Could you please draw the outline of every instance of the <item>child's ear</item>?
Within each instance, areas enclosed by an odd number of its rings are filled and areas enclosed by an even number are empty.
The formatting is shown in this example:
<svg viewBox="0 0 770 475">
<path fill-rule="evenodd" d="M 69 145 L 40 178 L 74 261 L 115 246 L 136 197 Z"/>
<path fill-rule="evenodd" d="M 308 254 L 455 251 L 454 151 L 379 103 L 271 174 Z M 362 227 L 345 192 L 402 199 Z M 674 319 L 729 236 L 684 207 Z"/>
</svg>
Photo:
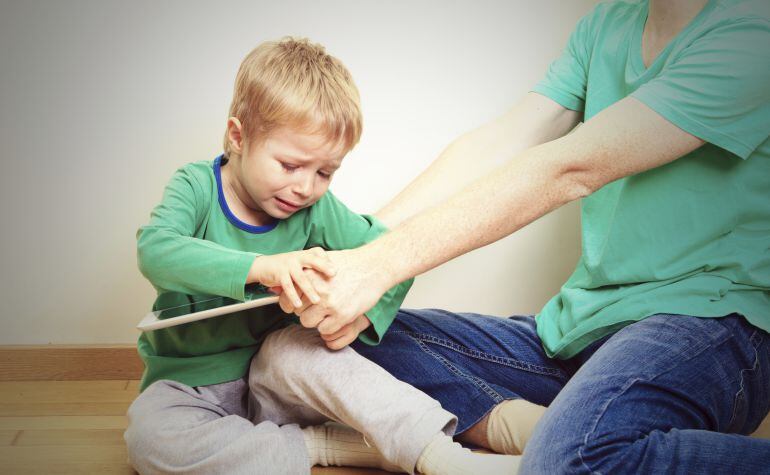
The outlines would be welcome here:
<svg viewBox="0 0 770 475">
<path fill-rule="evenodd" d="M 238 154 L 242 154 L 242 126 L 239 120 L 234 117 L 230 117 L 227 122 L 227 135 L 232 151 Z"/>
</svg>

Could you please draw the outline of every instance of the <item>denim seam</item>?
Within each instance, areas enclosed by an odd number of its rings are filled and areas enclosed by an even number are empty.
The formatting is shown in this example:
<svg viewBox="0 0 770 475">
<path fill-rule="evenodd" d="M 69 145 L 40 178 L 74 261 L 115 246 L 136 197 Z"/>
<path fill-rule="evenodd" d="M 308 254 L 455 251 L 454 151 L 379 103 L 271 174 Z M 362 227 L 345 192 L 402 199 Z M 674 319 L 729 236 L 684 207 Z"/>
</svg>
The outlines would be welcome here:
<svg viewBox="0 0 770 475">
<path fill-rule="evenodd" d="M 502 357 L 471 349 L 443 339 L 437 338 L 431 335 L 413 332 L 396 330 L 391 333 L 402 333 L 414 339 L 439 345 L 472 358 L 484 360 L 522 370 L 549 376 L 556 376 L 565 377 L 561 369 L 544 367 L 528 363 L 524 363 L 518 360 Z"/>
<path fill-rule="evenodd" d="M 736 392 L 733 403 L 733 412 L 730 421 L 727 425 L 727 430 L 732 426 L 736 419 L 739 405 L 739 399 L 741 399 L 745 393 L 745 374 L 748 372 L 753 372 L 758 369 L 760 360 L 758 350 L 758 348 L 762 341 L 763 337 L 760 335 L 758 330 L 755 330 L 752 334 L 749 340 L 751 342 L 754 353 L 754 365 L 750 368 L 745 368 L 740 370 L 740 386 L 738 391 Z"/>
<path fill-rule="evenodd" d="M 630 388 L 635 384 L 641 381 L 653 382 L 660 377 L 672 371 L 675 368 L 671 367 L 660 373 L 650 378 L 636 378 L 632 380 L 627 384 L 615 395 L 607 400 L 601 409 L 598 413 L 591 429 L 584 438 L 582 446 L 578 450 L 578 455 L 583 466 L 592 474 L 601 474 L 601 472 L 597 472 L 591 469 L 585 461 L 583 457 L 582 448 L 586 446 L 589 440 L 596 431 L 599 421 L 601 420 L 609 405 L 613 403 L 617 398 L 621 396 Z M 697 356 L 711 347 L 708 345 L 703 345 L 700 349 L 693 354 L 689 359 Z"/>
<path fill-rule="evenodd" d="M 599 411 L 591 429 L 585 436 L 582 444 L 578 449 L 578 455 L 582 465 L 592 474 L 602 474 L 589 467 L 583 456 L 583 449 L 588 443 L 588 441 L 595 432 L 599 422 L 610 404 L 618 397 L 622 395 L 632 386 L 642 379 L 637 378 L 627 383 L 616 395 L 608 399 Z"/>
<path fill-rule="evenodd" d="M 504 398 L 481 379 L 464 373 L 451 364 L 448 360 L 439 354 L 431 350 L 424 342 L 419 339 L 409 335 L 424 352 L 432 356 L 438 360 L 448 369 L 457 376 L 468 380 L 479 389 L 488 395 L 496 403 L 501 402 Z M 401 332 L 405 334 L 409 332 Z"/>
</svg>

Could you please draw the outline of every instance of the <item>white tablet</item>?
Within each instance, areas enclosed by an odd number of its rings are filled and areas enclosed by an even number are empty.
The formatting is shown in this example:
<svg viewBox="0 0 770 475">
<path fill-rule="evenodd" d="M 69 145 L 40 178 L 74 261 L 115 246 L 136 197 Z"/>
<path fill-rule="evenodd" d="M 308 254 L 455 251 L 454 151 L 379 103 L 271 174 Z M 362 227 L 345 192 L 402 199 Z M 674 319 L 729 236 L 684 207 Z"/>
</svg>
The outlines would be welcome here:
<svg viewBox="0 0 770 475">
<path fill-rule="evenodd" d="M 225 297 L 210 296 L 204 297 L 184 296 L 188 302 L 184 304 L 149 312 L 136 327 L 142 331 L 151 331 L 219 316 L 271 304 L 277 303 L 279 298 L 276 294 L 265 291 L 247 292 L 246 301 L 240 301 Z"/>
</svg>

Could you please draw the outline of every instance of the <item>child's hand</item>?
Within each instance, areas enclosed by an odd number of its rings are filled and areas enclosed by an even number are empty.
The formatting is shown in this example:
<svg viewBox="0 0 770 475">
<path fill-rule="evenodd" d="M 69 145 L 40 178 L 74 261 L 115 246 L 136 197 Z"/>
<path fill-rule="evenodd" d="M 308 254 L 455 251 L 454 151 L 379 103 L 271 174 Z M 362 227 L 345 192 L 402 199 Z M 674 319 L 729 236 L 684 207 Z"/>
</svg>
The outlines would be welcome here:
<svg viewBox="0 0 770 475">
<path fill-rule="evenodd" d="M 326 342 L 326 346 L 330 349 L 335 350 L 341 349 L 355 341 L 359 334 L 368 328 L 371 324 L 370 320 L 364 315 L 360 315 L 352 322 L 344 326 L 338 331 L 330 335 L 321 334 L 321 338 Z"/>
<path fill-rule="evenodd" d="M 281 287 L 283 295 L 287 296 L 298 308 L 303 304 L 295 285 L 311 302 L 316 303 L 320 301 L 318 293 L 305 274 L 304 269 L 311 268 L 327 276 L 331 277 L 335 275 L 336 270 L 323 249 L 317 247 L 308 250 L 272 255 L 265 255 L 259 256 L 254 260 L 247 279 L 248 283 L 258 282 L 267 287 Z"/>
</svg>

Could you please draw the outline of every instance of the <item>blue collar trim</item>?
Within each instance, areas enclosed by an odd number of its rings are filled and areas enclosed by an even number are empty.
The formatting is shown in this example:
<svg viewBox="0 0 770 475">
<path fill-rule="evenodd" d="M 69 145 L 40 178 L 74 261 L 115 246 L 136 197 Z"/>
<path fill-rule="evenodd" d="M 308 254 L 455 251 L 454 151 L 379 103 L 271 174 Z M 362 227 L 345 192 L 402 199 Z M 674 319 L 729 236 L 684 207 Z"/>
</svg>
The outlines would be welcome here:
<svg viewBox="0 0 770 475">
<path fill-rule="evenodd" d="M 237 218 L 231 211 L 227 204 L 224 194 L 221 177 L 221 162 L 224 155 L 220 155 L 213 161 L 213 170 L 217 184 L 218 196 L 218 200 L 222 211 L 229 221 L 234 225 L 240 229 L 248 232 L 258 234 L 268 232 L 274 229 L 279 224 L 279 219 L 274 223 L 267 225 L 259 226 L 246 223 Z"/>
</svg>

